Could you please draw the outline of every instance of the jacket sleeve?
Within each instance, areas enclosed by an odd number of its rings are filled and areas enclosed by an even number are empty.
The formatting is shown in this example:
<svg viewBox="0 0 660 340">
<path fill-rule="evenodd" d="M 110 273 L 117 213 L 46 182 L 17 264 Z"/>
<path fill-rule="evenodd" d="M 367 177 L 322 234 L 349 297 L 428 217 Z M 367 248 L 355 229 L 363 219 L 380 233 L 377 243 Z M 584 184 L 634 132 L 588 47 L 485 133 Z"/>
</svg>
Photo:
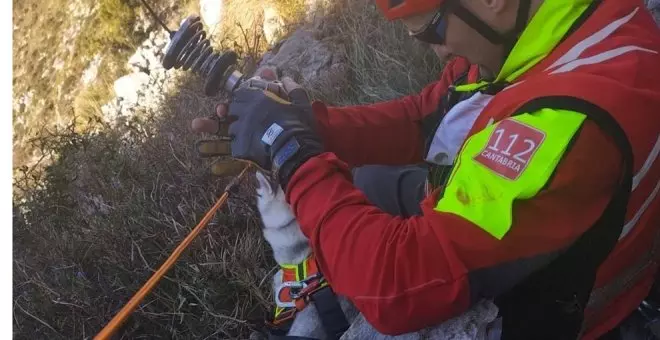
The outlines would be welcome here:
<svg viewBox="0 0 660 340">
<path fill-rule="evenodd" d="M 546 265 L 554 255 L 569 245 L 598 219 L 614 192 L 620 176 L 621 158 L 612 140 L 598 129 L 594 123 L 586 121 L 571 150 L 565 155 L 548 187 L 532 199 L 516 202 L 513 208 L 514 224 L 502 240 L 497 240 L 468 221 L 452 214 L 441 213 L 433 210 L 438 198 L 436 192 L 422 202 L 423 215 L 407 219 L 388 215 L 369 203 L 367 199 L 351 182 L 351 176 L 346 164 L 331 153 L 324 153 L 307 161 L 293 176 L 287 188 L 287 197 L 305 235 L 309 237 L 321 270 L 338 294 L 348 297 L 379 332 L 393 335 L 411 332 L 441 323 L 466 311 L 479 296 L 496 293 L 496 286 L 511 286 L 522 279 L 528 272 Z M 502 266 L 513 263 L 524 264 L 519 266 Z M 487 269 L 489 275 L 477 275 Z"/>
<path fill-rule="evenodd" d="M 455 57 L 444 69 L 440 80 L 424 88 L 421 93 L 386 102 L 367 105 L 343 107 L 328 107 L 321 102 L 314 102 L 313 108 L 320 126 L 320 132 L 323 138 L 326 150 L 333 153 L 352 167 L 367 164 L 378 164 L 397 165 L 418 163 L 422 161 L 423 144 L 425 139 L 421 129 L 422 120 L 438 108 L 440 101 L 459 74 L 468 71 L 469 65 L 465 59 Z"/>
</svg>

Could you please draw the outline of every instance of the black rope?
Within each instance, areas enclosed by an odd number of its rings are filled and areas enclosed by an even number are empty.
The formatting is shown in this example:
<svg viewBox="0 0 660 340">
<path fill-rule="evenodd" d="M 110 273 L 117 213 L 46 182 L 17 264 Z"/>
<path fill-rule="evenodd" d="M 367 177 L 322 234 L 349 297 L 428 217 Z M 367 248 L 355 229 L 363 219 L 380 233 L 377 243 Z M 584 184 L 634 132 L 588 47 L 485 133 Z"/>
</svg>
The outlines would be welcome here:
<svg viewBox="0 0 660 340">
<path fill-rule="evenodd" d="M 155 12 L 147 3 L 145 0 L 141 0 L 142 4 L 146 7 L 148 11 L 156 20 L 168 33 L 171 36 L 175 33 L 167 27 L 167 26 L 160 18 Z"/>
</svg>

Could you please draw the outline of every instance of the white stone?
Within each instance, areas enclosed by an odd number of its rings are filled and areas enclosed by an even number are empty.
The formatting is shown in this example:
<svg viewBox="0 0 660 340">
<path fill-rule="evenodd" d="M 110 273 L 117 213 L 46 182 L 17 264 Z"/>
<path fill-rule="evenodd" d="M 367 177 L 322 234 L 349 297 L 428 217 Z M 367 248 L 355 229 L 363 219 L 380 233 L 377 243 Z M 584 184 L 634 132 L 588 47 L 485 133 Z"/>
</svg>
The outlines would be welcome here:
<svg viewBox="0 0 660 340">
<path fill-rule="evenodd" d="M 223 0 L 200 0 L 200 15 L 203 21 L 208 27 L 213 28 L 220 24 L 222 18 L 223 6 Z"/>
<path fill-rule="evenodd" d="M 98 69 L 101 63 L 102 59 L 101 55 L 98 53 L 88 65 L 87 67 L 83 72 L 81 79 L 82 85 L 86 86 L 95 80 L 98 74 Z"/>
<path fill-rule="evenodd" d="M 137 72 L 141 71 L 144 68 L 148 68 L 148 62 L 145 57 L 141 52 L 142 51 L 138 50 L 128 59 L 128 64 L 132 71 Z"/>
<path fill-rule="evenodd" d="M 162 59 L 166 46 L 169 40 L 169 38 L 163 30 L 157 33 L 150 33 L 149 38 L 143 42 L 133 55 L 129 58 L 128 63 L 129 68 L 134 72 L 141 72 L 150 73 L 157 69 L 162 69 L 161 59 Z"/>
<path fill-rule="evenodd" d="M 112 126 L 117 127 L 124 125 L 137 114 L 145 112 L 157 113 L 158 109 L 168 92 L 172 90 L 177 72 L 164 70 L 161 61 L 164 54 L 165 48 L 169 41 L 169 37 L 165 31 L 150 32 L 148 39 L 141 44 L 130 58 L 127 63 L 132 73 L 117 80 L 114 85 L 116 97 L 101 107 L 104 119 Z"/>
<path fill-rule="evenodd" d="M 14 97 L 13 100 L 13 110 L 21 113 L 25 111 L 27 107 L 30 107 L 32 103 L 34 97 L 34 93 L 33 90 L 29 90 L 28 92 L 24 93 L 19 97 Z"/>
<path fill-rule="evenodd" d="M 308 22 L 314 21 L 317 16 L 321 16 L 324 14 L 324 10 L 331 5 L 331 0 L 305 0 L 306 18 Z"/>
<path fill-rule="evenodd" d="M 65 62 L 60 58 L 56 58 L 53 63 L 52 67 L 56 70 L 61 70 L 64 68 Z"/>
<path fill-rule="evenodd" d="M 129 103 L 138 103 L 139 92 L 143 91 L 149 82 L 149 75 L 141 72 L 126 75 L 118 79 L 114 83 L 114 90 L 117 97 L 120 98 Z"/>
<path fill-rule="evenodd" d="M 282 34 L 285 25 L 284 21 L 282 17 L 277 10 L 277 9 L 271 6 L 266 6 L 264 9 L 264 16 L 263 27 L 264 37 L 269 44 L 275 43 Z"/>
</svg>

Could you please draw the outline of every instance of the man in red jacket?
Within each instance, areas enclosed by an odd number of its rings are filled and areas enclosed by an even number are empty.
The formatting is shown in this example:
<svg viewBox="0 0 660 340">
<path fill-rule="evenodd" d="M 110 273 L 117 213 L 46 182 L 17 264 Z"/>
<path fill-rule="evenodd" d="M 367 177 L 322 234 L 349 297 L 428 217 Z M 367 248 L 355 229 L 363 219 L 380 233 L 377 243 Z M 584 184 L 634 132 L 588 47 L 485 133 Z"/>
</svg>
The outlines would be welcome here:
<svg viewBox="0 0 660 340">
<path fill-rule="evenodd" d="M 306 92 L 289 84 L 288 101 L 259 88 L 245 86 L 236 91 L 230 106 L 218 109 L 222 116 L 229 112 L 232 156 L 275 172 L 305 233 L 309 237 L 321 271 L 338 294 L 348 297 L 379 332 L 398 335 L 436 324 L 460 314 L 482 298 L 493 298 L 500 309 L 503 339 L 592 339 L 604 335 L 632 313 L 648 294 L 657 269 L 660 217 L 660 164 L 656 161 L 660 148 L 660 34 L 640 0 L 376 0 L 379 7 L 389 20 L 403 20 L 414 37 L 431 44 L 441 59 L 449 54 L 462 55 L 447 65 L 439 82 L 429 85 L 420 94 L 385 103 L 332 109 L 319 102 L 310 104 Z M 395 178 L 383 179 L 383 171 L 350 169 L 370 164 L 414 166 L 393 170 Z M 218 131 L 218 124 L 200 120 L 193 123 L 195 131 Z M 352 181 L 365 177 L 363 170 L 372 177 L 357 188 Z"/>
</svg>

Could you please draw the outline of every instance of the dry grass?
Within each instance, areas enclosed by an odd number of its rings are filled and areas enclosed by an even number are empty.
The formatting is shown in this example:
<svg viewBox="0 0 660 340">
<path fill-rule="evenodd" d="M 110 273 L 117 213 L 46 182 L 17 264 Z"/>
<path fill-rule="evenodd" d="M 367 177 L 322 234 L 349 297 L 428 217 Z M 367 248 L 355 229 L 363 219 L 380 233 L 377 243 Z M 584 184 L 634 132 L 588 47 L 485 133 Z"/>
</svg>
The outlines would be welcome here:
<svg viewBox="0 0 660 340">
<path fill-rule="evenodd" d="M 303 0 L 243 0 L 241 1 L 225 1 L 221 22 L 217 27 L 211 28 L 208 32 L 216 48 L 223 50 L 230 49 L 245 57 L 248 56 L 253 59 L 265 53 L 269 47 L 262 29 L 264 18 L 264 8 L 275 8 L 284 20 L 283 33 L 293 30 L 303 18 L 305 6 Z M 248 60 L 253 63 L 258 60 Z M 255 71 L 252 69 L 245 72 Z"/>
<path fill-rule="evenodd" d="M 331 14 L 326 18 L 318 35 L 322 38 L 340 44 L 346 51 L 346 56 L 351 72 L 351 79 L 347 82 L 344 91 L 326 94 L 322 91 L 316 94 L 325 100 L 340 105 L 372 103 L 396 98 L 419 91 L 424 86 L 434 80 L 438 79 L 442 66 L 428 46 L 411 39 L 406 31 L 400 23 L 386 23 L 379 12 L 375 11 L 373 3 L 362 1 L 342 1 L 340 5 L 342 10 Z"/>
<path fill-rule="evenodd" d="M 13 305 L 14 339 L 91 338 L 138 289 L 198 221 L 223 188 L 228 180 L 210 178 L 208 164 L 191 153 L 196 137 L 188 129 L 191 118 L 208 114 L 219 98 L 204 98 L 197 78 L 183 78 L 178 90 L 163 105 L 158 116 L 146 111 L 122 131 L 107 129 L 95 134 L 82 131 L 75 125 L 43 133 L 32 145 L 56 156 L 55 162 L 42 172 L 27 168 L 15 178 L 17 196 L 14 201 L 14 234 Z M 244 187 L 191 246 L 172 270 L 127 322 L 121 333 L 123 339 L 202 339 L 209 338 L 240 339 L 258 328 L 266 310 L 271 307 L 269 286 L 274 267 L 269 250 L 262 239 L 252 203 L 252 189 Z M 373 102 L 415 92 L 436 76 L 439 69 L 422 46 L 410 42 L 401 28 L 384 22 L 366 0 L 351 0 L 346 10 L 330 15 L 319 28 L 319 37 L 344 48 L 351 63 L 349 86 L 342 92 L 329 92 L 321 87 L 312 90 L 318 97 L 340 104 Z"/>
<path fill-rule="evenodd" d="M 14 261 L 15 337 L 29 339 L 48 337 L 83 338 L 92 336 L 103 326 L 164 260 L 173 247 L 187 234 L 221 191 L 226 181 L 209 179 L 207 166 L 191 154 L 192 136 L 183 128 L 202 108 L 210 109 L 211 100 L 199 97 L 197 84 L 183 84 L 183 89 L 164 106 L 168 110 L 160 121 L 144 117 L 121 138 L 114 132 L 91 135 L 78 133 L 72 128 L 49 138 L 63 155 L 48 169 L 42 190 L 30 190 L 21 209 L 28 209 L 14 218 Z M 253 213 L 245 203 L 249 195 L 244 193 L 232 201 L 193 245 L 131 319 L 122 333 L 129 338 L 168 338 L 177 339 L 202 338 L 213 335 L 223 338 L 240 338 L 261 317 L 268 300 L 260 292 L 266 292 L 269 263 Z"/>
</svg>

